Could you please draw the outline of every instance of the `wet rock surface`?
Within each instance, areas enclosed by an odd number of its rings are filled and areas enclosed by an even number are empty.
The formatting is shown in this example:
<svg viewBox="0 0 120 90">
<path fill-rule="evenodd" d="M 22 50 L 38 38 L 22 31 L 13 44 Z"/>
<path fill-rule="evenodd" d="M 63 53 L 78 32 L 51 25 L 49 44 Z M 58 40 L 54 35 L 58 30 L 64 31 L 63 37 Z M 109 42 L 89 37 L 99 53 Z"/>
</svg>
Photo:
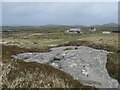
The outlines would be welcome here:
<svg viewBox="0 0 120 90">
<path fill-rule="evenodd" d="M 32 53 L 28 52 L 19 54 L 17 55 L 13 55 L 14 58 L 26 61 L 27 62 L 36 62 L 41 63 L 48 64 L 65 72 L 71 75 L 73 78 L 78 80 L 85 85 L 94 86 L 97 88 L 117 88 L 118 86 L 118 81 L 110 77 L 108 73 L 106 68 L 107 56 L 108 52 L 103 50 L 99 50 L 88 47 L 81 46 L 75 47 L 77 46 L 66 46 L 64 47 L 60 47 L 52 48 L 50 52 L 44 53 Z"/>
</svg>

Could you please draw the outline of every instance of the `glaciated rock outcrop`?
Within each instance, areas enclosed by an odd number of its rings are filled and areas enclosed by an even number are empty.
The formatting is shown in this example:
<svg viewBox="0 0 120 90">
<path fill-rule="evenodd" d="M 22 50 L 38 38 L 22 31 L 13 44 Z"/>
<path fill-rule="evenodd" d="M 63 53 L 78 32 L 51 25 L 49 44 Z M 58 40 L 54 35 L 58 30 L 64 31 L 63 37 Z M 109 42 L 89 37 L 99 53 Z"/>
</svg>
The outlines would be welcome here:
<svg viewBox="0 0 120 90">
<path fill-rule="evenodd" d="M 108 52 L 103 50 L 99 50 L 87 47 L 81 46 L 75 47 L 77 46 L 68 46 L 66 47 L 62 47 L 52 48 L 50 52 L 46 53 L 22 53 L 17 55 L 13 55 L 14 58 L 23 60 L 27 62 L 31 62 L 35 61 L 35 62 L 47 64 L 52 65 L 52 66 L 61 70 L 69 74 L 75 78 L 73 79 L 77 79 L 78 80 L 85 85 L 94 86 L 97 88 L 117 88 L 118 86 L 118 81 L 110 77 L 106 69 L 107 55 Z"/>
</svg>

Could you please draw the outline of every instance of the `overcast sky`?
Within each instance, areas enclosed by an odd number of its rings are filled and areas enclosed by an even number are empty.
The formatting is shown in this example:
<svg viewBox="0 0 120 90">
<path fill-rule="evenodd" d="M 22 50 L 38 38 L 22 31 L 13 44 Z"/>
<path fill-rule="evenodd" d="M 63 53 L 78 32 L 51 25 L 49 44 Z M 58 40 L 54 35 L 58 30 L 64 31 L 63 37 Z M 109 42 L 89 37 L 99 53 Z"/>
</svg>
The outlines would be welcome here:
<svg viewBox="0 0 120 90">
<path fill-rule="evenodd" d="M 98 3 L 89 2 L 91 3 L 85 2 L 86 3 L 80 2 L 77 3 L 69 2 L 64 3 L 66 2 L 48 3 L 37 2 L 33 3 L 23 2 L 24 3 L 16 2 L 17 3 L 9 2 L 5 2 L 7 3 L 3 3 L 2 6 L 3 14 L 2 12 L 3 20 L 3 25 L 46 25 L 50 24 L 63 25 L 91 25 L 98 24 L 113 23 L 117 23 L 118 13 L 118 3 L 116 2 L 107 3 L 103 2 L 104 3 L 96 2 Z"/>
</svg>

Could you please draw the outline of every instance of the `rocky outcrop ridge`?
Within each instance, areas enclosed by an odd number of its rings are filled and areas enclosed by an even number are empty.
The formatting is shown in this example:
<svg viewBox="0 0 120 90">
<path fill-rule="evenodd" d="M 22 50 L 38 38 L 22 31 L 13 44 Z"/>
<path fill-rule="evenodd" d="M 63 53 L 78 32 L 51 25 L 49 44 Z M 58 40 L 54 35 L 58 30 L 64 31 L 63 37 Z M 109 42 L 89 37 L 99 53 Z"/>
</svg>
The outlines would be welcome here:
<svg viewBox="0 0 120 90">
<path fill-rule="evenodd" d="M 23 60 L 27 62 L 36 62 L 41 63 L 48 64 L 65 72 L 71 75 L 75 79 L 79 80 L 82 84 L 91 86 L 95 86 L 97 88 L 114 88 L 118 87 L 118 81 L 110 77 L 106 69 L 107 55 L 108 52 L 103 50 L 99 50 L 87 47 L 81 46 L 65 46 L 67 47 L 62 47 L 52 48 L 50 52 L 46 53 L 30 53 L 30 52 L 18 54 L 19 55 L 13 55 L 14 58 Z"/>
</svg>

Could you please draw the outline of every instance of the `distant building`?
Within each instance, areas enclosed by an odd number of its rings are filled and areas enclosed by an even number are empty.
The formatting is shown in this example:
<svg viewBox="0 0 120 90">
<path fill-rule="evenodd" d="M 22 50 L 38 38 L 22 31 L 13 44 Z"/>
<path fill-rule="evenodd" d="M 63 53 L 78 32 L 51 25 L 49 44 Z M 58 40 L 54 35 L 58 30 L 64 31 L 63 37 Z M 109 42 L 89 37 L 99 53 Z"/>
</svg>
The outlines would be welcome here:
<svg viewBox="0 0 120 90">
<path fill-rule="evenodd" d="M 102 34 L 110 34 L 112 32 L 108 31 L 103 31 Z"/>
<path fill-rule="evenodd" d="M 93 32 L 97 31 L 96 30 L 96 28 L 94 27 L 90 27 L 89 30 Z"/>
<path fill-rule="evenodd" d="M 76 34 L 80 33 L 81 29 L 79 28 L 74 28 L 70 29 L 64 32 L 66 33 L 70 34 L 68 33 L 72 34 Z"/>
<path fill-rule="evenodd" d="M 120 33 L 120 30 L 114 30 L 111 32 L 116 33 Z"/>
</svg>

